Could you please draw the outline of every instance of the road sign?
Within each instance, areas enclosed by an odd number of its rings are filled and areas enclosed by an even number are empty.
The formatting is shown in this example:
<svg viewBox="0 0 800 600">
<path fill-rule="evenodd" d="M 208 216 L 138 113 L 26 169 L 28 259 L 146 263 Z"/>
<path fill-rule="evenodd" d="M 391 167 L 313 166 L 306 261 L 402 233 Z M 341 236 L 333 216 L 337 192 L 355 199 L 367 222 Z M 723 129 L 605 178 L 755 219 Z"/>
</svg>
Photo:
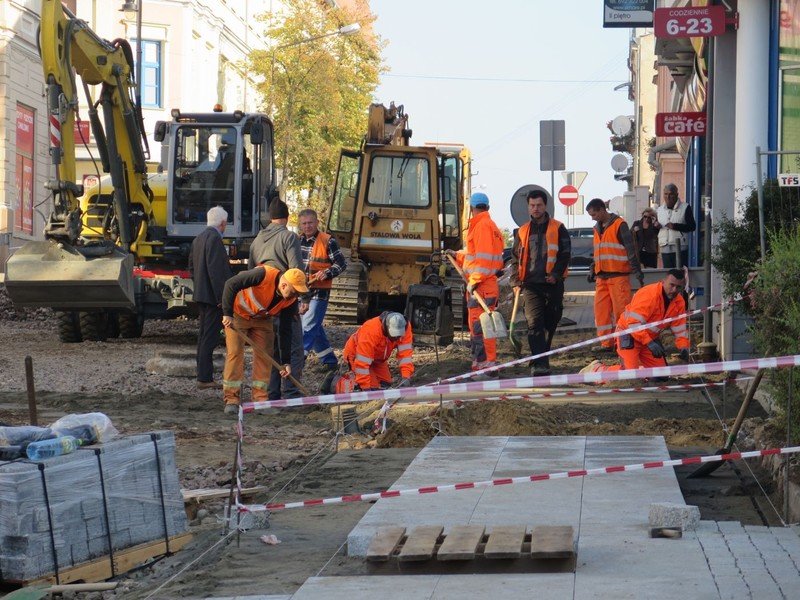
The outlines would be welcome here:
<svg viewBox="0 0 800 600">
<path fill-rule="evenodd" d="M 578 199 L 579 195 L 578 190 L 575 186 L 569 185 L 565 185 L 559 190 L 558 194 L 558 198 L 561 203 L 565 206 L 570 206 L 576 203 Z"/>
<path fill-rule="evenodd" d="M 561 173 L 565 183 L 573 186 L 579 189 L 585 180 L 589 173 L 585 171 L 565 171 Z"/>
<path fill-rule="evenodd" d="M 559 171 L 565 169 L 565 120 L 544 120 L 540 122 L 540 171 Z"/>
<path fill-rule="evenodd" d="M 724 34 L 726 29 L 725 7 L 721 5 L 716 6 L 669 8 L 659 8 L 655 10 L 654 21 L 654 27 L 656 38 L 662 38 L 710 37 Z"/>
<path fill-rule="evenodd" d="M 656 113 L 656 135 L 665 137 L 684 136 L 706 136 L 706 113 L 702 112 L 677 112 L 673 113 Z"/>
<path fill-rule="evenodd" d="M 779 186 L 782 187 L 800 187 L 800 174 L 779 174 L 778 176 Z"/>
</svg>

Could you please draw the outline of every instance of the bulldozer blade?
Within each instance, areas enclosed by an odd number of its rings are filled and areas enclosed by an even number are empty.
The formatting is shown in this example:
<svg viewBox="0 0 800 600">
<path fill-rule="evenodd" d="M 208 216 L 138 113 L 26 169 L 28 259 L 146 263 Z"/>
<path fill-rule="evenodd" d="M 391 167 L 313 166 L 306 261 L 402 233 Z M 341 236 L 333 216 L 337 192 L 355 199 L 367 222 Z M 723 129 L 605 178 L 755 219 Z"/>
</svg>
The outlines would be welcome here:
<svg viewBox="0 0 800 600">
<path fill-rule="evenodd" d="M 481 313 L 479 320 L 483 334 L 486 339 L 493 339 L 504 338 L 508 336 L 508 332 L 502 315 L 499 312 L 493 311 Z"/>
<path fill-rule="evenodd" d="M 133 278 L 134 256 L 111 247 L 104 249 L 92 247 L 93 251 L 106 252 L 99 256 L 87 256 L 74 247 L 49 241 L 34 241 L 26 244 L 16 251 L 6 262 L 5 286 L 15 306 L 32 308 L 47 307 L 59 310 L 134 309 L 135 305 Z"/>
</svg>

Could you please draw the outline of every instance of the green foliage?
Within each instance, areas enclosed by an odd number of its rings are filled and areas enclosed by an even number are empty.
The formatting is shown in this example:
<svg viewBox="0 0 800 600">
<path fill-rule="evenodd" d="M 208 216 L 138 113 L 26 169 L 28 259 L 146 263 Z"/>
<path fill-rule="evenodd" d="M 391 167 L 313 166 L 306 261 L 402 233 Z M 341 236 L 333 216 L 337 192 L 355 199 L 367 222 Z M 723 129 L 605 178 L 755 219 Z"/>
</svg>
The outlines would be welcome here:
<svg viewBox="0 0 800 600">
<path fill-rule="evenodd" d="M 756 347 L 763 356 L 774 356 L 800 354 L 800 230 L 796 228 L 771 234 L 770 239 L 770 253 L 764 264 L 760 266 L 750 294 L 751 309 L 754 320 L 753 334 Z M 771 372 L 771 385 L 774 397 L 779 407 L 785 411 L 788 405 L 789 393 L 789 369 L 782 369 Z M 800 408 L 800 370 L 794 373 L 792 413 L 796 417 Z M 793 438 L 798 439 L 800 427 L 794 425 Z M 794 424 L 799 422 L 793 418 Z"/>
<path fill-rule="evenodd" d="M 259 19 L 266 24 L 265 35 L 275 43 L 272 50 L 253 52 L 250 56 L 250 69 L 258 75 L 262 82 L 259 87 L 265 110 L 272 115 L 275 126 L 276 166 L 283 171 L 282 191 L 309 197 L 309 205 L 324 214 L 334 182 L 341 147 L 358 148 L 367 124 L 367 110 L 383 69 L 381 55 L 382 41 L 370 30 L 374 19 L 366 3 L 357 3 L 357 8 L 350 11 L 328 7 L 316 0 L 283 0 L 281 12 L 262 15 Z M 360 23 L 362 30 L 354 35 L 325 35 L 353 22 Z"/>
<path fill-rule="evenodd" d="M 726 216 L 714 226 L 715 233 L 719 236 L 719 240 L 712 254 L 712 264 L 722 276 L 724 295 L 733 296 L 742 293 L 750 273 L 755 271 L 760 260 L 759 216 L 757 190 L 753 189 L 746 202 L 744 212 L 741 219 L 733 219 Z M 773 179 L 764 184 L 764 218 L 767 235 L 767 252 L 770 252 L 770 233 L 793 229 L 800 220 L 800 205 L 795 188 L 779 188 Z M 752 315 L 750 308 L 745 304 L 744 309 Z"/>
</svg>

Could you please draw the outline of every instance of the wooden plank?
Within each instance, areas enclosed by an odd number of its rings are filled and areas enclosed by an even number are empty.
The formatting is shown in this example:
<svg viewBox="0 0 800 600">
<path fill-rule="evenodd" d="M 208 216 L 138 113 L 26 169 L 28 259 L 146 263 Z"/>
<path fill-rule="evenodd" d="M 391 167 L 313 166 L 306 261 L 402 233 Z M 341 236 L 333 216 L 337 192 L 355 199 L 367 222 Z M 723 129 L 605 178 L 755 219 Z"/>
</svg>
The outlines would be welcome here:
<svg viewBox="0 0 800 600">
<path fill-rule="evenodd" d="M 446 536 L 437 554 L 437 560 L 471 560 L 475 558 L 475 554 L 478 546 L 482 540 L 485 530 L 485 526 L 471 525 L 465 526 L 453 526 Z"/>
<path fill-rule="evenodd" d="M 418 561 L 429 560 L 433 557 L 434 549 L 443 530 L 443 526 L 418 526 L 411 530 L 398 556 L 398 560 L 402 562 L 407 561 Z"/>
<path fill-rule="evenodd" d="M 193 490 L 181 489 L 184 502 L 198 501 L 222 498 L 227 498 L 229 494 L 229 488 L 202 488 Z M 266 491 L 269 489 L 265 486 L 254 486 L 256 487 L 243 488 L 241 492 L 243 497 Z"/>
<path fill-rule="evenodd" d="M 377 561 L 379 562 L 388 561 L 391 556 L 401 541 L 405 532 L 405 528 L 397 526 L 389 526 L 385 527 L 380 527 L 370 543 L 367 551 L 366 558 L 369 561 Z"/>
<path fill-rule="evenodd" d="M 488 559 L 510 559 L 519 558 L 522 553 L 522 548 L 526 532 L 526 526 L 500 526 L 493 527 L 484 550 L 484 557 Z"/>
<path fill-rule="evenodd" d="M 114 563 L 116 575 L 120 575 L 152 558 L 166 554 L 166 545 L 163 539 L 120 550 L 114 553 Z M 93 582 L 102 581 L 113 577 L 109 555 L 96 560 L 59 571 L 60 584 L 66 584 L 78 581 Z M 178 551 L 191 541 L 193 535 L 189 532 L 169 538 L 169 551 L 173 553 Z M 53 575 L 29 583 L 45 582 L 55 584 L 57 579 Z"/>
<path fill-rule="evenodd" d="M 539 526 L 532 529 L 531 538 L 531 557 L 535 559 L 556 559 L 569 558 L 574 556 L 574 531 L 572 526 Z"/>
</svg>

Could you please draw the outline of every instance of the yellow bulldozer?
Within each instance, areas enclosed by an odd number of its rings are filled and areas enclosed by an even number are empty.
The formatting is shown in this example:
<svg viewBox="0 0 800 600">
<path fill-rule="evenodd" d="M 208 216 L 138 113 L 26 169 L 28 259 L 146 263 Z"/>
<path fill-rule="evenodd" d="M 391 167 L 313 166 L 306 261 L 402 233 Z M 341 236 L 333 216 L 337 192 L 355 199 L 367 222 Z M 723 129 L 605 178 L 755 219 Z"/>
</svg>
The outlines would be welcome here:
<svg viewBox="0 0 800 600">
<path fill-rule="evenodd" d="M 360 150 L 342 150 L 333 198 L 327 218 L 327 231 L 335 237 L 350 259 L 347 270 L 335 280 L 329 302 L 328 317 L 339 322 L 358 323 L 384 310 L 403 312 L 411 320 L 415 333 L 434 333 L 442 345 L 452 341 L 454 321 L 459 327 L 463 321 L 463 282 L 444 265 L 441 256 L 442 249 L 460 249 L 468 211 L 466 206 L 470 188 L 470 156 L 467 148 L 459 144 L 408 145 L 412 132 L 403 106 L 392 103 L 388 108 L 381 104 L 370 105 L 367 134 Z"/>
</svg>

